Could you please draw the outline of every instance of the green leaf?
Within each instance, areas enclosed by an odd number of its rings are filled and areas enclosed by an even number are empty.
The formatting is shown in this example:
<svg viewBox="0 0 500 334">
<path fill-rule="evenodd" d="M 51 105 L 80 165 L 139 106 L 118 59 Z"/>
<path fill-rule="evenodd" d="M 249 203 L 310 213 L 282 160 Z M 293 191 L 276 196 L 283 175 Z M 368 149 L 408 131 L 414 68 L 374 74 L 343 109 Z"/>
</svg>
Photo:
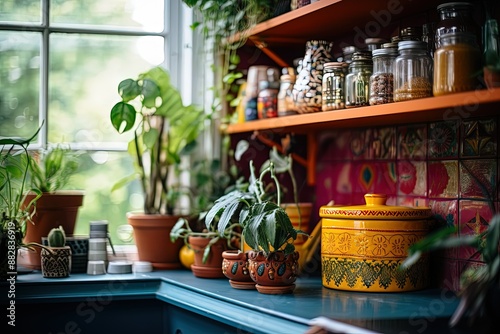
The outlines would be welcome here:
<svg viewBox="0 0 500 334">
<path fill-rule="evenodd" d="M 111 191 L 112 192 L 113 192 L 123 187 L 133 181 L 139 178 L 139 174 L 135 173 L 134 173 L 122 178 L 119 180 L 112 186 Z"/>
<path fill-rule="evenodd" d="M 148 108 L 152 108 L 157 107 L 157 102 L 156 104 L 157 98 L 161 97 L 160 96 L 160 90 L 159 88 L 155 82 L 149 79 L 144 79 L 142 83 L 142 88 L 141 93 L 143 97 L 142 102 L 144 106 Z"/>
<path fill-rule="evenodd" d="M 114 127 L 119 133 L 123 133 L 130 130 L 134 126 L 136 117 L 136 113 L 135 108 L 131 105 L 127 103 L 123 102 L 118 102 L 112 109 L 110 114 L 111 122 Z"/>
<path fill-rule="evenodd" d="M 147 148 L 152 149 L 158 141 L 159 136 L 159 132 L 158 130 L 154 128 L 150 128 L 147 132 L 144 132 L 142 136 L 143 142 L 144 144 Z"/>
<path fill-rule="evenodd" d="M 122 81 L 121 81 L 118 86 L 118 92 L 119 94 L 122 98 L 123 102 L 127 102 L 132 100 L 136 98 L 141 92 L 141 88 L 138 83 L 138 82 L 132 79 L 127 79 Z"/>
</svg>

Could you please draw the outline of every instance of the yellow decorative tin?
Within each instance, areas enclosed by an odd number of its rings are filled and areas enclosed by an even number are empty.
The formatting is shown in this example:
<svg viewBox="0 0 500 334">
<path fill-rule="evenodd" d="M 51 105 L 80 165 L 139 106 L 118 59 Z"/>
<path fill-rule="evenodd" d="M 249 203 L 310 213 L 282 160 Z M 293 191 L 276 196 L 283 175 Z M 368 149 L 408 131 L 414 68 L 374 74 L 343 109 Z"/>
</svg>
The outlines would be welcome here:
<svg viewBox="0 0 500 334">
<path fill-rule="evenodd" d="M 396 292 L 417 290 L 427 287 L 429 280 L 428 258 L 424 257 L 410 268 L 403 270 L 399 269 L 399 265 L 406 257 L 409 246 L 421 239 L 427 234 L 431 216 L 430 208 L 391 206 L 385 205 L 387 196 L 382 194 L 367 194 L 365 197 L 366 205 L 350 206 L 323 206 L 319 209 L 322 220 L 321 254 L 322 262 L 322 282 L 324 287 L 342 290 L 380 292 Z"/>
</svg>

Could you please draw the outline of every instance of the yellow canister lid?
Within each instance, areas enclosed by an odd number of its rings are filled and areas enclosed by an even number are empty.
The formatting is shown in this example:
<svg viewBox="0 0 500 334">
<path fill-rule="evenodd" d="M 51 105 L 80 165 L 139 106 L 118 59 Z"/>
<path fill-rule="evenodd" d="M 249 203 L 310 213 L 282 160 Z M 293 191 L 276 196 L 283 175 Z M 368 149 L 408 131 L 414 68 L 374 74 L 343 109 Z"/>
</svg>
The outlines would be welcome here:
<svg viewBox="0 0 500 334">
<path fill-rule="evenodd" d="M 319 213 L 321 218 L 354 219 L 388 219 L 403 220 L 426 219 L 431 217 L 431 210 L 427 207 L 415 207 L 393 206 L 386 205 L 387 195 L 383 194 L 366 194 L 365 197 L 366 205 L 344 206 L 322 206 Z"/>
</svg>

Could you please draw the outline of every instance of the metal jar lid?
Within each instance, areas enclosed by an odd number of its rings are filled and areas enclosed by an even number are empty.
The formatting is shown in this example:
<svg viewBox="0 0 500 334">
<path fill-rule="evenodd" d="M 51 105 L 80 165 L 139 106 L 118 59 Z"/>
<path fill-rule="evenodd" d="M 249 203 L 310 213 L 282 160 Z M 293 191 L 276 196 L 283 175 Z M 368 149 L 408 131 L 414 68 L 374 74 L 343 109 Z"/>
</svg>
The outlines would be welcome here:
<svg viewBox="0 0 500 334">
<path fill-rule="evenodd" d="M 431 217 L 431 209 L 427 207 L 415 207 L 393 206 L 386 205 L 387 196 L 384 194 L 366 194 L 365 197 L 366 205 L 344 206 L 322 206 L 320 209 L 320 217 L 325 218 L 348 219 L 356 219 L 379 220 L 383 219 L 388 220 L 412 220 L 427 219 Z"/>
<path fill-rule="evenodd" d="M 416 49 L 427 50 L 427 43 L 420 41 L 402 41 L 398 43 L 398 50 Z"/>
</svg>

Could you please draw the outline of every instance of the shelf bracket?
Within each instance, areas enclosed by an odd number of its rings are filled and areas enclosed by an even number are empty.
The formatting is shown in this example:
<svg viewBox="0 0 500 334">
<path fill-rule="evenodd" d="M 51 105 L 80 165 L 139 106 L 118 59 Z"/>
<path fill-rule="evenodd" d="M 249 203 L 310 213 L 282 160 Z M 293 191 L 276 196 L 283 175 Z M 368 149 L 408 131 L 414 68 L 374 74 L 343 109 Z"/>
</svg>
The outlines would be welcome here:
<svg viewBox="0 0 500 334">
<path fill-rule="evenodd" d="M 260 38 L 255 36 L 253 37 L 249 37 L 249 38 L 256 46 L 258 48 L 261 50 L 279 66 L 283 68 L 284 67 L 289 67 L 290 65 L 270 49 L 268 48 L 268 44 Z"/>
</svg>

